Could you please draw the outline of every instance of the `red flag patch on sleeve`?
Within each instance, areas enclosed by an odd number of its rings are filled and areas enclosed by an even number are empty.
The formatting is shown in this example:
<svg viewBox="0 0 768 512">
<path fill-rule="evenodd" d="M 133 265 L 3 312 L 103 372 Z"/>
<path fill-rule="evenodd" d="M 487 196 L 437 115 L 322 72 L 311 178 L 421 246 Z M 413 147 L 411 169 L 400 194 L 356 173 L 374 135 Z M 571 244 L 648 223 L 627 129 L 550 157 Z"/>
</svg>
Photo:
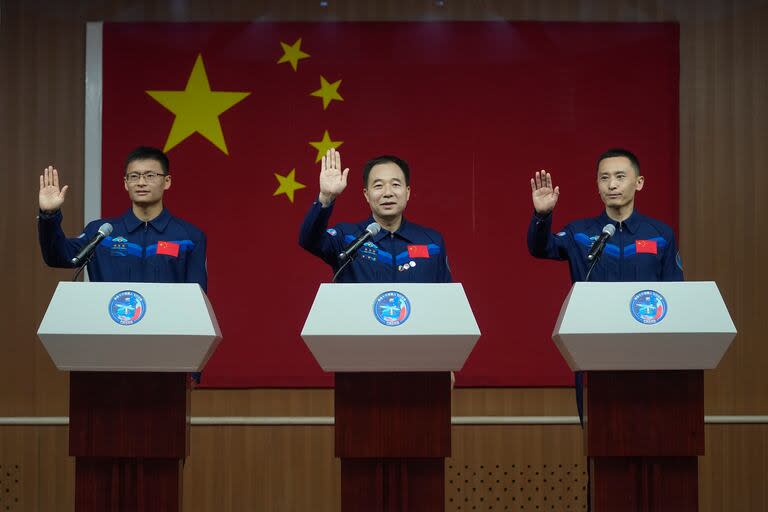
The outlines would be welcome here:
<svg viewBox="0 0 768 512">
<path fill-rule="evenodd" d="M 410 258 L 430 258 L 429 253 L 427 245 L 408 245 L 407 248 L 408 254 Z"/>
<path fill-rule="evenodd" d="M 637 254 L 644 254 L 642 253 L 651 254 L 658 254 L 657 249 L 657 242 L 654 240 L 636 240 L 635 245 Z"/>
<path fill-rule="evenodd" d="M 167 255 L 175 257 L 178 257 L 179 249 L 179 244 L 174 242 L 163 241 L 159 241 L 157 247 L 156 253 L 159 255 Z"/>
</svg>

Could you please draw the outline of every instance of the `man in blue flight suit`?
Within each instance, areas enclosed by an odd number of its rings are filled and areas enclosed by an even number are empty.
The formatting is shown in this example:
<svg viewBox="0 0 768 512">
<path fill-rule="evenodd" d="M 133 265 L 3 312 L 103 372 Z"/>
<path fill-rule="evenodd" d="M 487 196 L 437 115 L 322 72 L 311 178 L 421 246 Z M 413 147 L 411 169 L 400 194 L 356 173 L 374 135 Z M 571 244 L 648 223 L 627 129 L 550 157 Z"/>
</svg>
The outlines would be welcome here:
<svg viewBox="0 0 768 512">
<path fill-rule="evenodd" d="M 663 223 L 634 211 L 635 192 L 643 189 L 644 179 L 640 172 L 638 159 L 630 152 L 623 149 L 611 149 L 598 158 L 597 173 L 598 190 L 605 205 L 605 210 L 601 215 L 572 222 L 554 236 L 551 232 L 552 212 L 559 197 L 559 187 L 552 187 L 552 176 L 545 171 L 537 172 L 531 182 L 533 202 L 535 211 L 528 231 L 528 245 L 530 253 L 537 258 L 568 260 L 572 282 L 584 281 L 590 264 L 587 255 L 592 245 L 607 224 L 613 224 L 617 230 L 606 245 L 602 258 L 596 265 L 590 277 L 590 281 L 683 281 L 683 274 L 672 229 Z"/>
<path fill-rule="evenodd" d="M 600 216 L 574 221 L 555 234 L 552 233 L 552 214 L 560 193 L 559 187 L 554 187 L 551 174 L 542 169 L 530 180 L 534 210 L 527 237 L 529 251 L 535 258 L 562 260 L 568 260 L 572 282 L 589 280 L 598 281 L 683 281 L 683 273 L 673 231 L 668 225 L 634 211 L 635 193 L 643 188 L 644 182 L 637 157 L 627 149 L 615 148 L 602 153 L 597 160 L 597 187 L 605 208 Z M 589 275 L 590 262 L 587 257 L 592 245 L 607 224 L 611 224 L 617 229 L 604 248 L 602 256 Z M 583 419 L 583 376 L 581 372 L 575 372 L 575 387 L 579 419 Z"/>
<path fill-rule="evenodd" d="M 317 200 L 313 203 L 302 224 L 299 240 L 301 246 L 330 265 L 335 273 L 341 269 L 339 254 L 364 231 L 370 223 L 375 222 L 383 228 L 359 249 L 352 262 L 345 267 L 337 277 L 337 281 L 351 283 L 416 282 L 429 283 L 450 282 L 451 278 L 443 238 L 438 232 L 405 220 L 403 213 L 410 196 L 410 171 L 406 162 L 394 156 L 381 156 L 373 159 L 365 165 L 363 173 L 363 194 L 371 209 L 371 215 L 367 220 L 357 223 L 341 223 L 328 230 L 328 224 L 335 200 L 346 188 L 349 169 L 342 170 L 339 152 L 330 148 L 322 159 L 320 178 L 320 192 Z"/>
<path fill-rule="evenodd" d="M 101 241 L 87 267 L 91 281 L 197 283 L 207 292 L 206 249 L 206 238 L 203 232 L 191 224 L 171 215 L 163 205 L 163 193 L 171 187 L 168 158 L 160 149 L 140 146 L 129 154 L 125 163 L 124 186 L 132 203 L 131 208 L 120 217 L 91 221 L 78 238 L 67 238 L 61 228 L 62 215 L 60 210 L 69 186 L 59 187 L 58 170 L 52 166 L 47 167 L 40 179 L 38 229 L 40 245 L 44 261 L 51 267 L 72 268 L 71 260 L 96 234 L 102 223 L 109 222 L 113 227 L 112 233 Z"/>
</svg>

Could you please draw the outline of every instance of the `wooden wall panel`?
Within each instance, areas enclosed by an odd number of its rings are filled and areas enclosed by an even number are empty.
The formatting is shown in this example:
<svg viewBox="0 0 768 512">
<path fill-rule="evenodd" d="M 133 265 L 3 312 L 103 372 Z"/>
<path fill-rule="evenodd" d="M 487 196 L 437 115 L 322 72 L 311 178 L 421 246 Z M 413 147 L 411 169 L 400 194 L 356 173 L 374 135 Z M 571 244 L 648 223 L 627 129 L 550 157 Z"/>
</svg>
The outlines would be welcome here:
<svg viewBox="0 0 768 512">
<path fill-rule="evenodd" d="M 485 1 L 329 0 L 323 8 L 318 0 L 247 0 L 115 1 L 0 0 L 0 231 L 0 319 L 0 416 L 67 414 L 67 376 L 55 370 L 34 334 L 57 281 L 70 278 L 70 272 L 46 269 L 39 256 L 35 226 L 37 177 L 43 166 L 55 162 L 71 186 L 65 210 L 64 230 L 75 234 L 82 227 L 84 64 L 84 25 L 86 21 L 327 20 L 440 20 L 497 19 L 595 21 L 680 21 L 680 244 L 688 279 L 717 281 L 740 333 L 718 370 L 706 372 L 707 414 L 765 414 L 768 409 L 768 372 L 763 370 L 768 356 L 768 316 L 764 314 L 768 269 L 762 260 L 768 249 L 768 203 L 763 197 L 768 181 L 768 145 L 764 140 L 768 131 L 768 31 L 768 3 L 760 0 L 655 0 L 597 0 Z M 702 510 L 767 510 L 764 481 L 766 456 L 765 426 L 708 426 L 708 455 L 702 463 Z M 44 434 L 31 427 L 0 427 L 0 465 L 9 452 L 39 465 L 36 475 L 39 486 L 24 497 L 34 510 L 60 510 L 51 503 L 70 503 L 71 475 L 56 427 Z M 329 415 L 333 398 L 328 390 L 197 390 L 193 395 L 194 415 Z M 574 415 L 571 390 L 523 389 L 519 390 L 466 390 L 454 394 L 454 415 L 524 414 L 529 415 Z M 215 446 L 224 435 L 254 447 L 284 442 L 294 427 L 274 427 L 276 438 L 219 432 L 195 429 L 200 459 L 190 460 L 186 469 L 194 487 L 202 485 L 204 459 L 223 461 Z M 243 471 L 260 471 L 234 456 Z M 299 447 L 318 434 L 300 434 Z"/>
<path fill-rule="evenodd" d="M 191 442 L 194 448 L 184 467 L 184 512 L 259 510 L 285 510 L 329 512 L 338 510 L 340 490 L 339 483 L 339 464 L 333 454 L 333 427 L 194 427 L 192 431 Z"/>
<path fill-rule="evenodd" d="M 700 458 L 699 473 L 699 496 L 701 512 L 736 511 L 768 511 L 768 436 L 768 425 L 709 425 L 705 432 L 705 457 Z"/>
<path fill-rule="evenodd" d="M 192 428 L 192 452 L 184 467 L 184 512 L 238 512 L 244 510 L 278 510 L 282 512 L 337 511 L 339 504 L 339 463 L 333 457 L 333 435 L 331 427 L 275 427 L 214 426 Z M 466 510 L 537 510 L 582 510 L 585 502 L 584 455 L 580 427 L 571 425 L 555 426 L 457 426 L 452 429 L 452 457 L 446 460 L 446 510 L 460 512 Z M 73 510 L 74 463 L 67 455 L 67 427 L 0 427 L 0 465 L 12 478 L 0 474 L 0 482 L 10 482 L 11 501 L 0 497 L 0 505 L 9 504 L 12 512 Z M 764 485 L 768 469 L 768 425 L 709 425 L 706 429 L 706 456 L 700 458 L 700 512 L 743 511 L 768 511 L 768 486 Z"/>
</svg>

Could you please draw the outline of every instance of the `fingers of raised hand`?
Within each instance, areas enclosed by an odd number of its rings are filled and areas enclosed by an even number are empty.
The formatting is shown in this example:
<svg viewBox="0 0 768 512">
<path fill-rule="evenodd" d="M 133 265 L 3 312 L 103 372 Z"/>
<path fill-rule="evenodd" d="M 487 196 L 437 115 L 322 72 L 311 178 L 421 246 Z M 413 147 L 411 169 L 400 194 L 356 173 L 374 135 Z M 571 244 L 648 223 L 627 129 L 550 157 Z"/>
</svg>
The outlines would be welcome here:
<svg viewBox="0 0 768 512">
<path fill-rule="evenodd" d="M 536 172 L 534 177 L 536 189 L 547 188 L 551 188 L 551 176 L 545 170 L 541 170 Z"/>
<path fill-rule="evenodd" d="M 335 168 L 341 171 L 342 167 L 341 166 L 341 160 L 340 153 L 334 149 L 332 147 L 331 152 L 332 150 L 335 157 Z"/>
<path fill-rule="evenodd" d="M 43 172 L 43 173 L 40 177 L 40 182 L 41 188 L 52 186 L 58 186 L 58 177 L 56 169 L 51 166 L 46 167 Z"/>
<path fill-rule="evenodd" d="M 333 172 L 338 171 L 338 166 L 336 160 L 335 150 L 332 148 L 327 150 L 326 155 L 322 157 L 323 163 L 323 171 L 328 172 Z"/>
</svg>

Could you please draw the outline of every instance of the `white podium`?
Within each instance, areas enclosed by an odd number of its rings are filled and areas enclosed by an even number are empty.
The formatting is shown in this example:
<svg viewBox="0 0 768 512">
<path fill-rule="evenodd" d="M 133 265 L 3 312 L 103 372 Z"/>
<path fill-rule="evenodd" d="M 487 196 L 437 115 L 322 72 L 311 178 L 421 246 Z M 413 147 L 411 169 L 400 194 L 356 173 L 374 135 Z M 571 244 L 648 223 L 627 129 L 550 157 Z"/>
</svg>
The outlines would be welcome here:
<svg viewBox="0 0 768 512">
<path fill-rule="evenodd" d="M 181 510 L 182 462 L 189 452 L 189 388 L 187 372 L 200 371 L 221 340 L 221 332 L 208 299 L 197 284 L 133 283 L 98 282 L 93 283 L 63 282 L 58 285 L 38 331 L 38 335 L 57 368 L 70 371 L 70 402 L 69 453 L 76 458 L 75 508 L 77 512 L 112 510 Z"/>
<path fill-rule="evenodd" d="M 461 284 L 421 284 L 381 283 L 377 284 L 324 284 L 320 287 L 301 334 L 306 344 L 324 371 L 335 371 L 335 454 L 341 458 L 341 511 L 444 510 L 444 458 L 450 455 L 450 370 L 460 370 L 481 334 Z"/>
<path fill-rule="evenodd" d="M 553 340 L 572 370 L 586 370 L 585 425 L 586 447 L 591 467 L 592 511 L 636 510 L 685 512 L 698 510 L 698 456 L 704 454 L 704 396 L 703 369 L 715 368 L 735 337 L 736 330 L 715 282 L 634 282 L 592 283 L 580 282 L 573 286 L 564 303 L 553 332 Z"/>
</svg>

